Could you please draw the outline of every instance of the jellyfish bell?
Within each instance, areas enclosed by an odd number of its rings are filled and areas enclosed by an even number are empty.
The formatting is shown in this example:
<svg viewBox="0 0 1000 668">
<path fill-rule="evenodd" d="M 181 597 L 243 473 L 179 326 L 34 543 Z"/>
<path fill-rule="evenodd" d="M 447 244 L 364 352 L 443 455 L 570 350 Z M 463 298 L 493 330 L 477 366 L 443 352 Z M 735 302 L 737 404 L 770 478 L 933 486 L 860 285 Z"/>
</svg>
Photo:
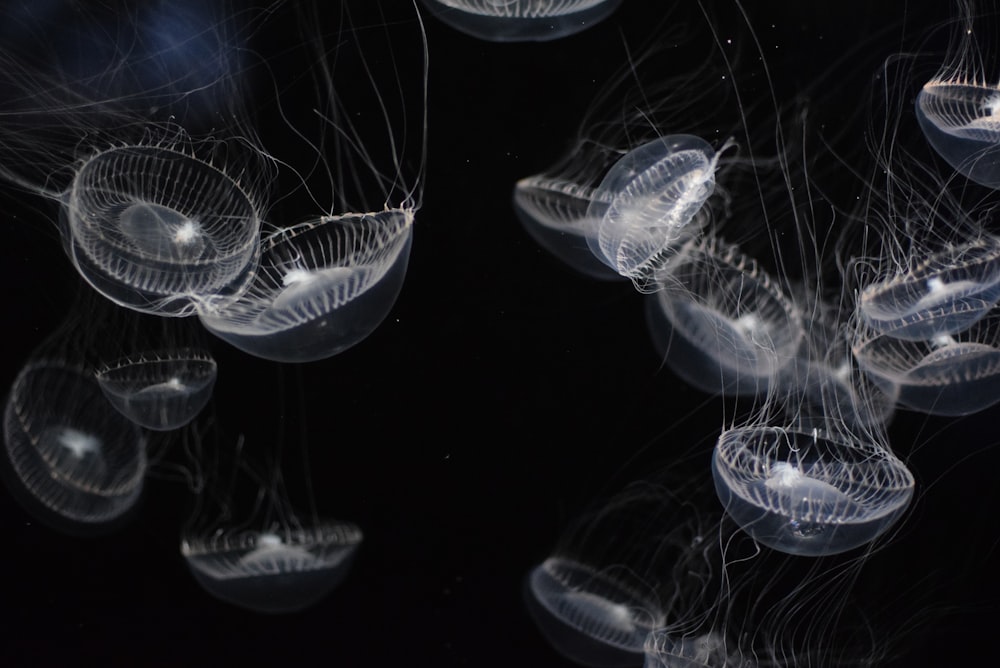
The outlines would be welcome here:
<svg viewBox="0 0 1000 668">
<path fill-rule="evenodd" d="M 614 12 L 622 0 L 572 0 L 555 2 L 551 0 L 424 0 L 424 5 L 438 18 L 453 28 L 479 39 L 497 42 L 546 41 L 558 39 L 582 31 L 606 18 Z"/>
<path fill-rule="evenodd" d="M 158 431 L 170 431 L 190 423 L 206 405 L 211 396 L 217 373 L 217 363 L 206 351 L 194 349 L 174 349 L 160 352 L 149 352 L 119 359 L 98 370 L 96 377 L 101 389 L 114 407 L 131 421 L 147 429 Z"/>
<path fill-rule="evenodd" d="M 351 214 L 327 217 L 275 232 L 262 242 L 262 260 L 252 285 L 240 299 L 219 310 L 205 310 L 199 317 L 208 330 L 240 349 L 259 357 L 284 362 L 308 362 L 336 355 L 366 338 L 385 318 L 401 290 L 410 251 L 413 211 L 399 209 L 367 214 Z"/>
<path fill-rule="evenodd" d="M 862 438 L 851 438 L 845 433 L 815 429 L 810 433 L 794 428 L 749 425 L 725 430 L 717 441 L 712 460 L 712 470 L 718 496 L 729 516 L 758 542 L 770 548 L 791 554 L 807 556 L 825 556 L 847 551 L 869 543 L 887 531 L 899 520 L 912 498 L 914 486 L 913 476 L 902 462 L 887 450 Z"/>
<path fill-rule="evenodd" d="M 362 533 L 355 525 L 344 522 L 322 522 L 308 527 L 219 533 L 204 537 L 187 537 L 182 542 L 181 553 L 199 585 L 213 596 L 228 603 L 260 613 L 276 614 L 295 612 L 316 604 L 340 584 L 347 574 L 356 551 L 362 540 Z"/>
<path fill-rule="evenodd" d="M 647 298 L 647 321 L 654 343 L 668 366 L 686 382 L 706 392 L 729 396 L 766 395 L 773 380 L 797 355 L 805 334 L 798 307 L 785 293 L 779 282 L 772 279 L 758 263 L 735 247 L 709 235 L 704 242 L 688 244 L 657 276 L 659 289 Z"/>
</svg>

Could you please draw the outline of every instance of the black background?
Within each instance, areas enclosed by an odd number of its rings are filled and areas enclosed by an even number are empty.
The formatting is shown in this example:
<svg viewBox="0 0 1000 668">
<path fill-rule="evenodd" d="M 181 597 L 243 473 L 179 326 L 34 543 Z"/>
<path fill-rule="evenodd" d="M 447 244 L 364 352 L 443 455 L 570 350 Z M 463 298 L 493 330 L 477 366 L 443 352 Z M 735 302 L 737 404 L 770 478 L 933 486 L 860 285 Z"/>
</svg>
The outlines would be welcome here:
<svg viewBox="0 0 1000 668">
<path fill-rule="evenodd" d="M 295 369 L 253 359 L 210 339 L 220 369 L 214 409 L 232 433 L 249 433 L 248 452 L 268 452 L 267 439 L 284 432 L 286 454 L 297 463 L 305 451 L 319 513 L 356 522 L 366 535 L 348 579 L 327 598 L 303 613 L 272 617 L 244 611 L 209 598 L 191 578 L 179 554 L 179 535 L 191 509 L 191 497 L 177 484 L 151 477 L 139 514 L 114 535 L 91 538 L 64 537 L 28 516 L 9 495 L 0 499 L 3 539 L 0 602 L 5 621 L 0 664 L 45 665 L 67 661 L 120 665 L 314 664 L 356 666 L 570 666 L 537 633 L 522 604 L 523 576 L 555 547 L 571 519 L 633 479 L 654 478 L 680 456 L 691 457 L 692 470 L 707 474 L 711 447 L 727 411 L 722 401 L 685 387 L 659 361 L 645 329 L 642 297 L 626 283 L 600 283 L 578 276 L 537 246 L 517 223 L 509 202 L 514 181 L 548 167 L 566 150 L 588 105 L 625 62 L 627 48 L 638 49 L 680 22 L 712 53 L 710 24 L 754 53 L 754 36 L 774 79 L 746 85 L 765 101 L 772 87 L 780 98 L 818 85 L 825 119 L 853 123 L 845 132 L 865 142 L 865 105 L 879 62 L 936 34 L 928 46 L 945 53 L 947 8 L 903 3 L 748 3 L 749 25 L 733 3 L 720 1 L 703 12 L 686 0 L 665 19 L 659 2 L 628 0 L 612 19 L 580 35 L 544 44 L 493 44 L 466 37 L 425 16 L 430 57 L 428 161 L 406 284 L 386 322 L 363 343 L 334 358 Z M 891 443 L 918 477 L 916 500 L 894 540 L 867 561 L 859 586 L 873 611 L 849 607 L 841 623 L 865 619 L 897 651 L 893 666 L 979 665 L 991 658 L 998 611 L 997 408 L 957 421 L 900 412 L 890 429 Z M 73 298 L 74 273 L 58 246 L 43 203 L 11 190 L 4 194 L 9 213 L 0 250 L 5 284 L 3 382 L 9 384 L 37 344 L 61 321 Z M 394 55 L 375 54 L 373 60 L 399 59 L 401 77 L 420 77 L 420 24 L 407 2 L 361 2 L 352 17 L 354 24 L 402 36 Z M 254 48 L 265 54 L 297 37 L 285 23 L 257 35 Z M 823 77 L 832 62 L 857 47 L 855 78 Z M 287 476 L 301 499 L 303 470 L 294 463 Z M 700 64 L 676 62 L 666 77 Z M 421 100 L 411 97 L 410 112 L 419 113 Z M 411 142 L 407 159 L 420 158 Z"/>
</svg>

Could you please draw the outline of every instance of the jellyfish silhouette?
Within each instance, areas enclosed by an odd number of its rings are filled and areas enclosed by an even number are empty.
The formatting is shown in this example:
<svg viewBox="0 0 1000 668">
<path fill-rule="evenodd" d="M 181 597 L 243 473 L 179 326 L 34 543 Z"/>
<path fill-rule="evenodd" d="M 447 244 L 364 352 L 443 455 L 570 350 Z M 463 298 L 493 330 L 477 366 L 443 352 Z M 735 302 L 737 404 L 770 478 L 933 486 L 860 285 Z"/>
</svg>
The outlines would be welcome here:
<svg viewBox="0 0 1000 668">
<path fill-rule="evenodd" d="M 217 374 L 217 364 L 207 352 L 193 349 L 173 349 L 161 353 L 150 352 L 117 360 L 98 370 L 96 377 L 102 391 L 116 409 L 136 424 L 155 431 L 167 431 L 179 428 L 194 419 L 210 398 Z"/>
<path fill-rule="evenodd" d="M 98 291 L 117 304 L 143 312 L 175 316 L 192 315 L 202 301 L 217 304 L 243 292 L 254 272 L 259 248 L 261 184 L 269 180 L 268 160 L 247 129 L 239 62 L 240 47 L 252 25 L 249 12 L 236 20 L 208 16 L 205 8 L 184 2 L 152 19 L 142 10 L 133 21 L 117 22 L 113 7 L 85 13 L 67 7 L 47 13 L 11 15 L 20 32 L 0 59 L 0 83 L 8 93 L 0 110 L 0 146 L 4 152 L 0 174 L 10 184 L 57 203 L 64 246 L 77 270 Z M 30 35 L 59 35 L 60 48 L 41 58 Z M 126 54 L 108 46 L 124 42 L 135 46 Z M 218 118 L 235 118 L 231 126 L 221 127 Z M 196 63 L 187 59 L 192 51 L 204 54 Z M 175 39 L 162 40 L 171 30 L 179 33 Z"/>
<path fill-rule="evenodd" d="M 494 42 L 537 41 L 555 40 L 581 31 L 606 18 L 621 4 L 621 0 L 424 0 L 424 4 L 432 13 L 450 26 L 474 37 Z"/>
</svg>

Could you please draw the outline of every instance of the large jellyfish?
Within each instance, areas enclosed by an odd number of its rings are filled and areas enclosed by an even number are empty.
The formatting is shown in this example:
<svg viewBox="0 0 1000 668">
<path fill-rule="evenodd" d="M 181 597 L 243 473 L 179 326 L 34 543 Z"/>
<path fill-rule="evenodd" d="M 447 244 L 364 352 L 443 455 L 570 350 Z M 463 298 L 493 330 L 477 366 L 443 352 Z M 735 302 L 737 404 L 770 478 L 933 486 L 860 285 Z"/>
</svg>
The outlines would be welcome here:
<svg viewBox="0 0 1000 668">
<path fill-rule="evenodd" d="M 251 355 L 284 362 L 307 362 L 334 356 L 369 336 L 388 314 L 400 291 L 407 268 L 414 218 L 421 204 L 425 125 L 423 117 L 406 117 L 409 86 L 413 86 L 421 102 L 426 74 L 425 43 L 414 44 L 418 57 L 411 60 L 418 68 L 406 84 L 395 60 L 382 67 L 368 53 L 402 48 L 400 43 L 379 42 L 362 31 L 335 35 L 328 52 L 325 35 L 318 31 L 298 55 L 313 66 L 315 90 L 321 91 L 318 114 L 299 122 L 278 100 L 276 113 L 286 124 L 290 142 L 298 142 L 309 159 L 301 168 L 288 170 L 297 183 L 291 194 L 305 195 L 307 220 L 295 225 L 278 225 L 262 239 L 260 265 L 247 290 L 237 300 L 200 310 L 200 319 L 209 331 Z M 382 125 L 360 128 L 351 116 L 366 105 L 383 110 Z M 409 182 L 403 166 L 411 150 L 416 151 L 417 175 Z M 277 220 L 285 216 L 294 205 L 291 195 L 268 215 Z M 340 82 L 361 72 L 368 86 L 342 86 Z M 323 214 L 315 215 L 322 191 L 328 191 L 331 203 Z M 415 148 L 406 145 L 410 123 L 419 138 Z M 342 63 L 356 60 L 358 69 L 341 72 Z M 318 28 L 320 19 L 304 15 L 304 21 Z M 317 144 L 306 136 L 310 128 L 321 138 Z M 383 153 L 372 147 L 385 145 Z"/>
<path fill-rule="evenodd" d="M 621 4 L 621 0 L 424 0 L 424 4 L 433 14 L 452 27 L 477 38 L 499 42 L 528 41 L 545 41 L 557 39 L 579 32 L 606 18 Z"/>
<path fill-rule="evenodd" d="M 254 273 L 259 247 L 261 184 L 268 182 L 268 159 L 254 143 L 253 132 L 242 126 L 248 116 L 242 104 L 238 58 L 249 27 L 237 29 L 234 22 L 207 17 L 205 8 L 188 3 L 174 10 L 169 27 L 144 12 L 133 22 L 121 21 L 111 6 L 92 13 L 76 12 L 69 6 L 45 13 L 11 14 L 20 38 L 5 47 L 0 64 L 0 84 L 6 92 L 0 110 L 1 176 L 11 184 L 57 203 L 64 246 L 77 270 L 98 291 L 117 304 L 143 312 L 177 316 L 192 314 L 202 302 L 215 304 L 241 293 Z M 33 39 L 43 34 L 61 47 L 42 56 Z M 112 47 L 120 39 L 135 46 L 126 53 Z M 219 125 L 219 118 L 238 119 L 230 126 Z M 166 38 L 172 29 L 180 34 L 172 41 Z M 213 30 L 203 30 L 205 22 L 213 22 Z M 197 51 L 197 63 L 187 60 Z"/>
</svg>

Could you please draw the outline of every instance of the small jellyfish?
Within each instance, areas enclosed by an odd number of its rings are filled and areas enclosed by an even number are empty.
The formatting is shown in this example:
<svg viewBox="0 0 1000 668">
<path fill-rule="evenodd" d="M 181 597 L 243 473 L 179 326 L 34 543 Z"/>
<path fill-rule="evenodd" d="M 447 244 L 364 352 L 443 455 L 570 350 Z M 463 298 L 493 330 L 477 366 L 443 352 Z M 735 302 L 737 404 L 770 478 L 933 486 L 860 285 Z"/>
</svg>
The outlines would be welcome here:
<svg viewBox="0 0 1000 668">
<path fill-rule="evenodd" d="M 529 610 L 539 628 L 553 647 L 576 663 L 587 666 L 604 667 L 636 665 L 648 634 L 663 622 L 659 603 L 646 587 L 629 583 L 628 573 L 620 568 L 605 573 L 573 560 L 554 557 L 546 560 L 531 571 L 527 581 Z"/>
<path fill-rule="evenodd" d="M 712 469 L 718 495 L 729 516 L 758 542 L 773 549 L 795 555 L 822 556 L 840 553 L 869 543 L 894 525 L 908 506 L 913 494 L 914 479 L 903 463 L 888 451 L 862 438 L 815 429 L 809 433 L 796 429 L 753 425 L 725 430 L 719 438 L 712 459 Z"/>
<path fill-rule="evenodd" d="M 955 245 L 943 251 L 916 258 L 918 264 L 889 278 L 866 285 L 859 295 L 857 308 L 859 316 L 875 331 L 895 338 L 918 341 L 956 333 L 966 329 L 983 317 L 1000 301 L 1000 240 L 990 234 L 972 241 Z"/>
<path fill-rule="evenodd" d="M 654 343 L 672 370 L 688 383 L 711 394 L 740 395 L 764 395 L 780 371 L 797 356 L 805 334 L 799 310 L 777 283 L 752 259 L 734 247 L 709 235 L 704 242 L 688 245 L 658 276 L 659 291 L 647 298 L 647 319 Z"/>
<path fill-rule="evenodd" d="M 336 355 L 366 338 L 383 320 L 395 302 L 405 276 L 410 247 L 413 211 L 398 209 L 372 213 L 326 217 L 277 232 L 264 239 L 260 267 L 251 286 L 240 299 L 222 309 L 203 311 L 199 317 L 207 329 L 236 347 L 258 357 L 285 362 L 308 362 Z"/>
<path fill-rule="evenodd" d="M 142 494 L 146 463 L 145 441 L 140 429 L 108 405 L 91 371 L 56 360 L 35 359 L 22 369 L 10 389 L 4 415 L 5 462 L 2 467 L 9 488 L 30 513 L 68 533 L 81 534 L 103 533 L 116 527 L 130 515 Z"/>
<path fill-rule="evenodd" d="M 1000 401 L 1000 314 L 995 310 L 990 315 L 978 321 L 968 329 L 953 335 L 944 334 L 924 341 L 911 341 L 878 334 L 862 328 L 855 338 L 853 349 L 860 368 L 879 384 L 898 387 L 898 402 L 903 406 L 930 414 L 955 416 L 973 414 Z"/>
<path fill-rule="evenodd" d="M 148 353 L 121 359 L 99 370 L 96 376 L 102 391 L 115 408 L 134 423 L 155 431 L 167 431 L 179 428 L 191 422 L 204 407 L 210 398 L 217 374 L 217 364 L 205 351 L 190 349 L 175 349 L 159 354 Z"/>
<path fill-rule="evenodd" d="M 497 42 L 546 41 L 558 39 L 582 31 L 606 18 L 617 8 L 622 0 L 424 0 L 424 4 L 433 14 L 452 27 L 476 38 Z"/>
<path fill-rule="evenodd" d="M 312 525 L 295 528 L 276 528 L 260 531 L 217 532 L 205 537 L 186 537 L 182 543 L 181 552 L 195 578 L 205 590 L 218 599 L 256 612 L 273 614 L 295 612 L 315 604 L 341 583 L 348 572 L 353 557 L 362 539 L 361 531 L 353 524 L 342 522 L 320 522 Z"/>
</svg>

